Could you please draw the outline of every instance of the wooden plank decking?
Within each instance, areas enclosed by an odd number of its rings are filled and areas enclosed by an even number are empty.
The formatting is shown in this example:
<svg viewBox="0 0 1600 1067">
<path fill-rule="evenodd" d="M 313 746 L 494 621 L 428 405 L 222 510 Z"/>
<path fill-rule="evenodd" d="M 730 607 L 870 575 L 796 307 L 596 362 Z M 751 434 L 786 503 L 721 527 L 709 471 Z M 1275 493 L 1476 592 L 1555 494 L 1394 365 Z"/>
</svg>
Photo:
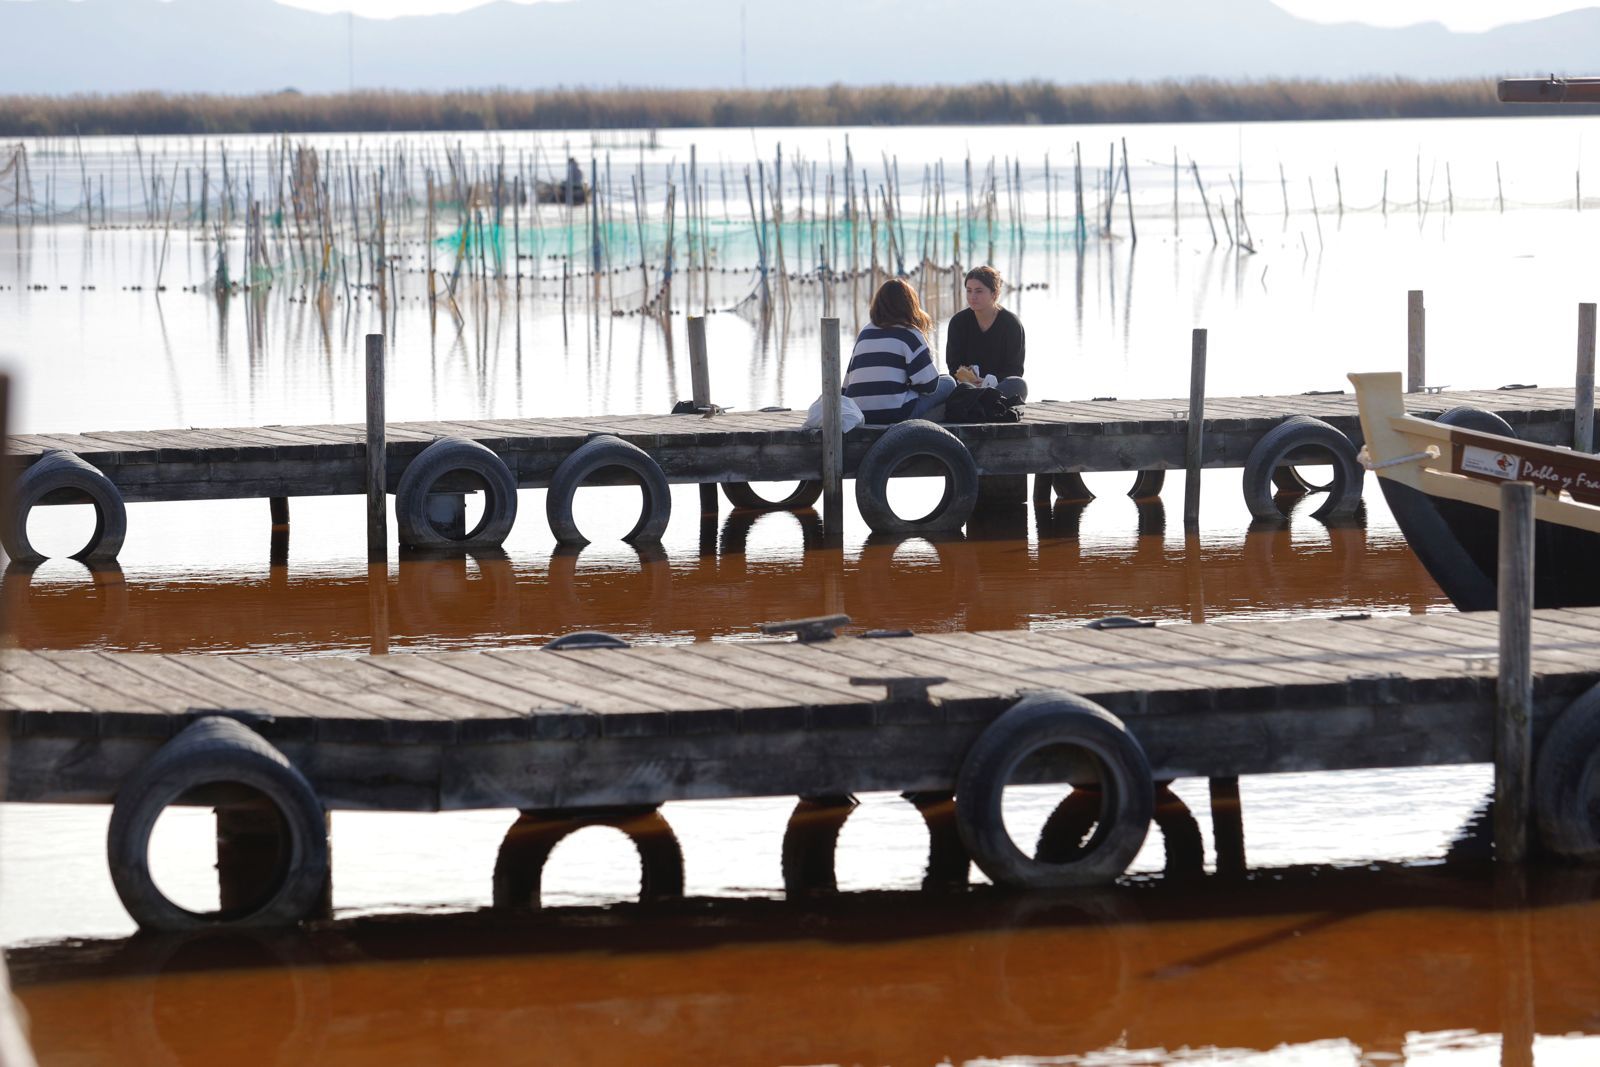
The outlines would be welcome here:
<svg viewBox="0 0 1600 1067">
<path fill-rule="evenodd" d="M 26 465 L 48 449 L 68 449 L 105 472 L 128 501 L 352 494 L 364 493 L 365 425 L 344 424 L 13 435 L 8 444 L 14 461 Z M 479 441 L 503 457 L 524 487 L 546 486 L 559 463 L 590 435 L 604 433 L 624 438 L 651 453 L 671 482 L 788 480 L 821 476 L 816 434 L 800 430 L 803 412 L 726 412 L 709 419 L 692 415 L 636 415 L 395 423 L 387 426 L 390 490 L 395 488 L 407 460 L 440 436 L 463 436 Z M 1182 468 L 1187 399 L 1032 402 L 1020 423 L 953 425 L 984 474 Z M 1239 467 L 1262 434 L 1291 413 L 1322 417 L 1358 442 L 1362 439 L 1353 393 L 1208 399 L 1204 453 L 1207 467 Z M 1406 410 L 1427 417 L 1461 404 L 1497 411 L 1527 440 L 1558 444 L 1571 443 L 1573 389 L 1520 389 L 1409 395 Z M 852 474 L 876 433 L 865 429 L 846 435 L 846 472 Z"/>
<path fill-rule="evenodd" d="M 1095 701 L 1123 719 L 1147 751 L 1157 778 L 1479 762 L 1491 760 L 1498 619 L 1484 613 L 1160 626 L 1146 629 L 968 633 L 873 639 L 847 636 L 823 643 L 737 642 L 552 652 L 543 650 L 314 658 L 5 651 L 0 657 L 0 726 L 11 738 L 6 800 L 106 803 L 123 777 L 195 714 L 222 710 L 249 720 L 305 773 L 330 807 L 423 810 L 486 807 L 541 809 L 655 803 L 692 798 L 951 788 L 964 753 L 984 725 L 1027 690 L 1065 689 Z M 1600 678 L 1600 608 L 1536 612 L 1533 634 L 1538 727 Z M 884 687 L 855 685 L 853 677 L 944 675 L 927 699 L 886 700 Z"/>
</svg>

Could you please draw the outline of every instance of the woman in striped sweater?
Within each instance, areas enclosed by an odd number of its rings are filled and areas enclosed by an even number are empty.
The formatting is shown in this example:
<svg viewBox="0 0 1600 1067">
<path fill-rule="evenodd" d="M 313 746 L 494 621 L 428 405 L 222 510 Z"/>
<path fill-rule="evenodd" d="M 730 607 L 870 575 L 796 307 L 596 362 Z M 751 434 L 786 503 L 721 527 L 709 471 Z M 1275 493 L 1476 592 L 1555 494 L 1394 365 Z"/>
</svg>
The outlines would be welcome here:
<svg viewBox="0 0 1600 1067">
<path fill-rule="evenodd" d="M 881 425 L 919 418 L 938 420 L 942 417 L 944 401 L 956 387 L 955 379 L 937 372 L 926 338 L 933 325 L 921 306 L 915 289 L 903 279 L 891 278 L 876 292 L 869 311 L 870 324 L 858 335 L 845 377 L 844 393 L 859 405 L 867 423 Z"/>
</svg>

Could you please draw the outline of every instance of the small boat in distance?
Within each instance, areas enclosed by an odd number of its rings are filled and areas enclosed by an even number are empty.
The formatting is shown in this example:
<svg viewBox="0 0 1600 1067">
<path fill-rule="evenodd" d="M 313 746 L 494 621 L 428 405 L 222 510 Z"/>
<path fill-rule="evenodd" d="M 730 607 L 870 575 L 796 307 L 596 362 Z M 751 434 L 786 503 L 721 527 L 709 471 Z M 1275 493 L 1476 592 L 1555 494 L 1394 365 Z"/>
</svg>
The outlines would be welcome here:
<svg viewBox="0 0 1600 1067">
<path fill-rule="evenodd" d="M 1399 372 L 1349 374 L 1357 395 L 1365 444 L 1360 455 L 1365 466 L 1376 473 L 1387 502 L 1412 550 L 1447 596 L 1461 611 L 1492 610 L 1497 606 L 1498 547 L 1500 484 L 1518 480 L 1535 484 L 1534 607 L 1545 608 L 1600 605 L 1600 457 L 1406 415 Z"/>
</svg>

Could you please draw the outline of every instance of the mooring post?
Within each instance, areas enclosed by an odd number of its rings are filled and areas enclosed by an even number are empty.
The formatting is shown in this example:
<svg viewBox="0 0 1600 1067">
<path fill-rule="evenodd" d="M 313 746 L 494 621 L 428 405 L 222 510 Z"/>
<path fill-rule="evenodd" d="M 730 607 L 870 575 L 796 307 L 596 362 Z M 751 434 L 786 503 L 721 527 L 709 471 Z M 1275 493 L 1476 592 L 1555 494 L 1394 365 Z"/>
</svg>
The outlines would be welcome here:
<svg viewBox="0 0 1600 1067">
<path fill-rule="evenodd" d="M 1500 502 L 1498 580 L 1499 646 L 1495 758 L 1494 835 L 1496 860 L 1506 863 L 1522 863 L 1527 856 L 1531 753 L 1532 672 L 1531 661 L 1531 618 L 1533 601 L 1534 488 L 1529 482 L 1511 482 L 1501 485 Z"/>
<path fill-rule="evenodd" d="M 687 319 L 691 377 L 692 401 L 697 409 L 709 409 L 711 404 L 705 320 L 703 316 L 694 316 Z M 701 483 L 699 487 L 700 501 L 702 514 L 718 514 L 718 489 L 715 483 Z"/>
<path fill-rule="evenodd" d="M 1225 876 L 1243 876 L 1247 867 L 1239 780 L 1237 776 L 1209 778 L 1209 791 L 1217 874 Z"/>
<path fill-rule="evenodd" d="M 824 504 L 824 534 L 831 540 L 842 536 L 842 509 L 843 451 L 841 408 L 840 322 L 837 317 L 822 318 L 821 331 L 822 476 Z"/>
<path fill-rule="evenodd" d="M 280 496 L 269 497 L 269 506 L 272 529 L 285 529 L 289 525 L 290 517 L 288 498 Z"/>
<path fill-rule="evenodd" d="M 1423 290 L 1409 290 L 1408 295 L 1408 366 L 1407 391 L 1413 393 L 1425 391 L 1425 317 L 1424 294 Z"/>
<path fill-rule="evenodd" d="M 369 334 L 366 338 L 366 439 L 367 461 L 367 536 L 369 561 L 387 561 L 386 441 L 385 434 L 385 340 L 382 334 Z"/>
<path fill-rule="evenodd" d="M 1186 472 L 1184 510 L 1184 524 L 1186 529 L 1197 528 L 1199 515 L 1201 466 L 1202 462 L 1204 405 L 1207 342 L 1207 330 L 1194 328 L 1192 335 L 1190 392 L 1185 462 Z"/>
<path fill-rule="evenodd" d="M 1594 397 L 1596 338 L 1596 303 L 1579 303 L 1579 318 L 1574 420 L 1574 450 L 1587 453 L 1594 452 L 1593 429 L 1595 408 Z"/>
</svg>

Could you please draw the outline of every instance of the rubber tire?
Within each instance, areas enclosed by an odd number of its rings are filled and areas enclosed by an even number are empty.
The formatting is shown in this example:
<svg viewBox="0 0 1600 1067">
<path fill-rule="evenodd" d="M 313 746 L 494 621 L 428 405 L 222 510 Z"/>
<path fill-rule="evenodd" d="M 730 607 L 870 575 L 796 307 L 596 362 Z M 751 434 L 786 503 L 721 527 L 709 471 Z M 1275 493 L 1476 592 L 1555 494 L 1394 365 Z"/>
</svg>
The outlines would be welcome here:
<svg viewBox="0 0 1600 1067">
<path fill-rule="evenodd" d="M 542 907 L 542 876 L 551 853 L 562 840 L 579 830 L 593 826 L 613 827 L 626 835 L 639 853 L 641 874 L 640 901 L 653 901 L 682 898 L 684 889 L 684 867 L 681 847 L 669 824 L 657 808 L 603 809 L 521 813 L 509 828 L 497 854 L 492 885 L 494 908 L 510 910 L 534 910 Z"/>
<path fill-rule="evenodd" d="M 1574 699 L 1557 719 L 1543 739 L 1535 763 L 1532 804 L 1538 830 L 1545 847 L 1562 858 L 1583 862 L 1600 862 L 1600 779 L 1600 684 Z"/>
<path fill-rule="evenodd" d="M 667 528 L 671 513 L 671 494 L 666 478 L 659 465 L 640 448 L 615 436 L 597 435 L 587 441 L 562 461 L 553 475 L 546 499 L 547 519 L 557 541 L 562 544 L 583 545 L 590 543 L 577 528 L 572 512 L 573 499 L 578 488 L 597 471 L 610 467 L 619 467 L 632 472 L 638 479 L 644 496 L 639 520 L 622 540 L 629 543 L 658 543 Z"/>
<path fill-rule="evenodd" d="M 407 547 L 425 549 L 479 549 L 500 547 L 509 535 L 517 514 L 517 481 L 507 464 L 492 451 L 480 443 L 461 437 L 444 437 L 434 441 L 410 462 L 400 477 L 395 493 L 395 508 L 400 544 Z M 451 538 L 438 530 L 427 516 L 427 498 L 432 487 L 444 474 L 464 470 L 477 475 L 486 486 L 486 500 L 480 521 L 461 539 Z"/>
<path fill-rule="evenodd" d="M 1055 475 L 1051 478 L 1051 485 L 1057 501 L 1068 503 L 1087 503 L 1095 499 L 1095 494 L 1087 486 L 1079 472 L 1068 472 Z"/>
<path fill-rule="evenodd" d="M 1136 501 L 1146 500 L 1159 497 L 1165 482 L 1166 470 L 1158 468 L 1138 471 L 1132 486 L 1128 491 L 1127 496 Z"/>
<path fill-rule="evenodd" d="M 1324 421 L 1306 415 L 1293 415 L 1262 436 L 1251 450 L 1245 462 L 1242 487 L 1245 502 L 1254 519 L 1281 523 L 1286 518 L 1274 499 L 1274 474 L 1282 466 L 1285 457 L 1301 447 L 1319 446 L 1329 453 L 1333 474 L 1326 501 L 1313 514 L 1313 518 L 1346 517 L 1354 514 L 1360 505 L 1364 471 L 1357 457 L 1357 450 L 1348 437 Z"/>
<path fill-rule="evenodd" d="M 869 448 L 856 471 L 856 497 L 859 510 L 874 534 L 913 534 L 959 530 L 970 518 L 978 497 L 979 481 L 977 466 L 966 446 L 945 428 L 925 420 L 910 420 L 890 426 Z M 927 456 L 941 463 L 947 470 L 945 491 L 938 506 L 924 518 L 906 521 L 896 514 L 887 500 L 887 485 L 892 472 L 910 458 Z"/>
<path fill-rule="evenodd" d="M 790 494 L 777 500 L 770 500 L 757 493 L 748 482 L 721 482 L 722 491 L 733 508 L 763 511 L 776 510 L 797 510 L 811 507 L 820 499 L 823 487 L 820 480 L 805 480 L 800 482 Z"/>
<path fill-rule="evenodd" d="M 88 544 L 70 557 L 87 562 L 114 561 L 123 546 L 127 528 L 126 508 L 121 493 L 103 472 L 70 451 L 52 450 L 46 452 L 19 475 L 13 488 L 13 508 L 0 524 L 0 542 L 12 560 L 20 563 L 39 564 L 48 558 L 33 547 L 27 536 L 27 521 L 30 511 L 48 495 L 64 490 L 75 490 L 88 497 L 95 509 L 96 525 Z"/>
<path fill-rule="evenodd" d="M 1436 422 L 1476 432 L 1497 435 L 1515 439 L 1519 436 L 1509 423 L 1496 413 L 1484 409 L 1462 405 L 1447 410 L 1437 417 Z"/>
<path fill-rule="evenodd" d="M 1121 875 L 1139 852 L 1153 818 L 1155 791 L 1147 756 L 1119 720 L 1094 703 L 1063 692 L 1039 692 L 1023 698 L 985 728 L 966 755 L 958 777 L 956 800 L 958 828 L 963 842 L 976 863 L 996 884 L 1022 888 L 1071 888 L 1109 883 Z M 1020 851 L 1004 827 L 1002 801 L 1004 788 L 1018 766 L 1033 752 L 1058 743 L 1084 748 L 1097 758 L 1103 772 L 1102 791 L 1109 796 L 1109 809 L 1089 847 L 1057 863 L 1041 861 Z"/>
<path fill-rule="evenodd" d="M 278 926 L 293 925 L 312 915 L 321 901 L 329 875 L 329 852 L 325 808 L 304 776 L 271 744 L 237 720 L 208 715 L 187 726 L 123 781 L 114 800 L 108 831 L 108 860 L 114 886 L 125 907 L 141 928 L 169 931 L 215 928 L 223 925 Z M 194 913 L 173 903 L 156 886 L 148 864 L 149 839 L 157 818 L 169 804 L 198 785 L 231 782 L 256 789 L 276 805 L 288 832 L 288 856 L 279 887 L 258 906 L 248 913 Z"/>
</svg>

